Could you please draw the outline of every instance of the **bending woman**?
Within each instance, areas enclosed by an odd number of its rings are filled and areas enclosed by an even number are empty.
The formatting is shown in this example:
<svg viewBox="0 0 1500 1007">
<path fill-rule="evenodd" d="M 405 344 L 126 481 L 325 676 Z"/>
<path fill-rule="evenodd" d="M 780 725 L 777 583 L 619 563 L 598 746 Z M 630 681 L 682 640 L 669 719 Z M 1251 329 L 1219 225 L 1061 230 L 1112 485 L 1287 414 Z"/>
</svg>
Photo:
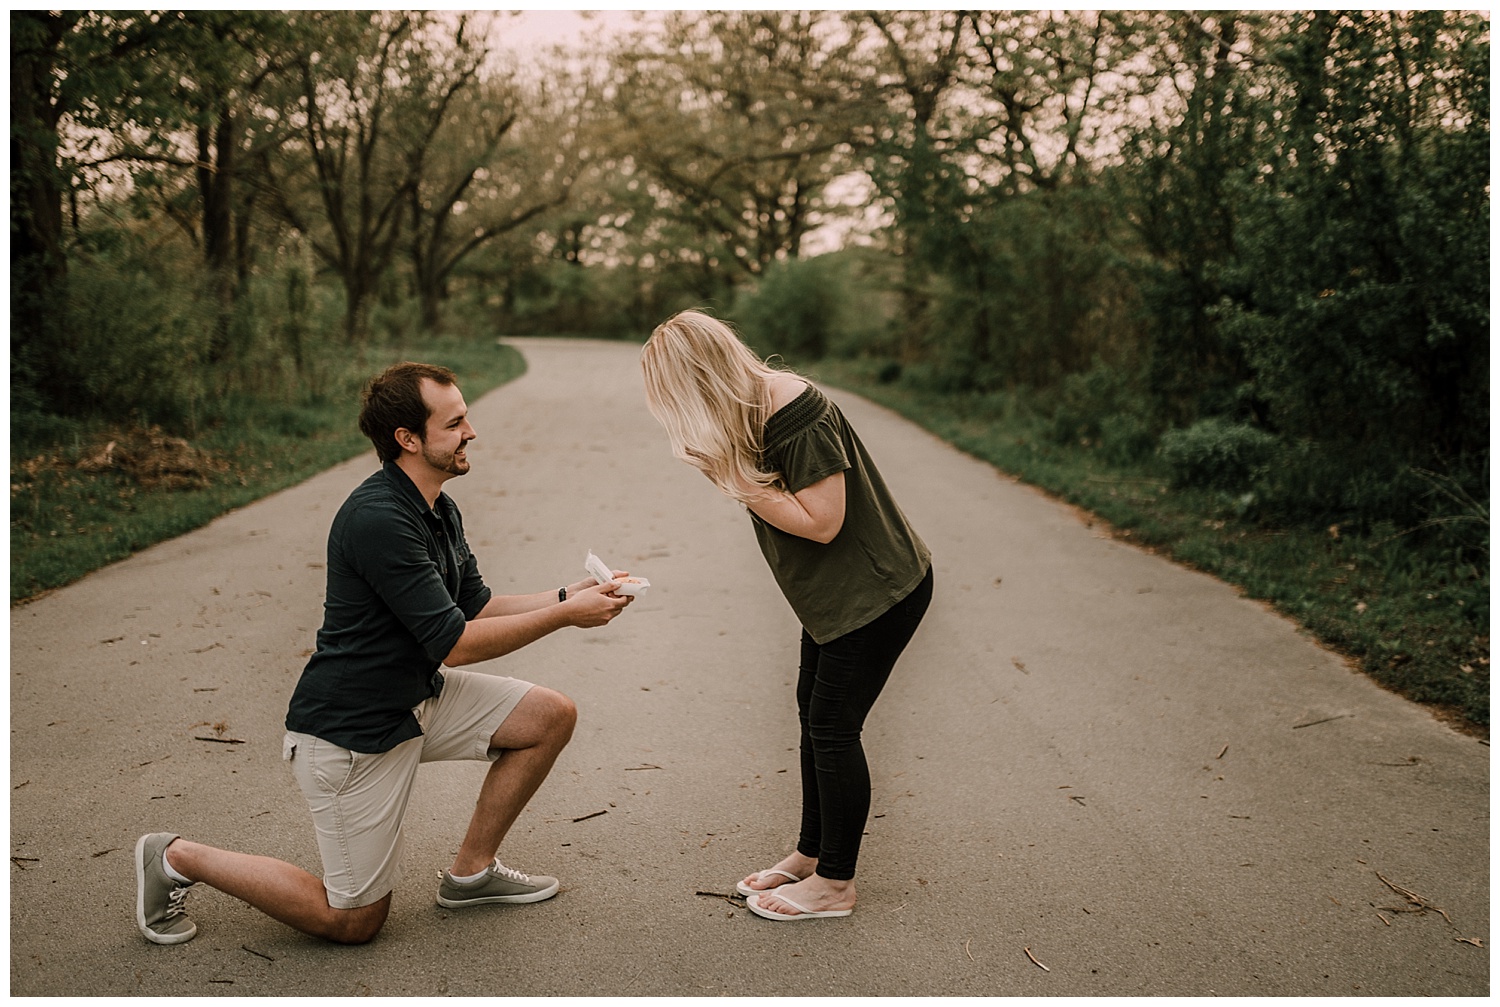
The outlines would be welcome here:
<svg viewBox="0 0 1500 1007">
<path fill-rule="evenodd" d="M 699 311 L 685 311 L 658 325 L 642 352 L 648 406 L 666 431 L 675 455 L 702 471 L 721 491 L 747 506 L 764 556 L 802 627 L 797 699 L 801 729 L 802 822 L 796 848 L 774 866 L 750 874 L 737 885 L 755 914 L 778 921 L 849 915 L 856 902 L 855 867 L 870 802 L 870 777 L 860 737 L 865 718 L 929 605 L 933 583 L 929 550 L 909 525 L 853 429 L 835 405 L 802 377 L 767 366 L 723 323 Z"/>
</svg>

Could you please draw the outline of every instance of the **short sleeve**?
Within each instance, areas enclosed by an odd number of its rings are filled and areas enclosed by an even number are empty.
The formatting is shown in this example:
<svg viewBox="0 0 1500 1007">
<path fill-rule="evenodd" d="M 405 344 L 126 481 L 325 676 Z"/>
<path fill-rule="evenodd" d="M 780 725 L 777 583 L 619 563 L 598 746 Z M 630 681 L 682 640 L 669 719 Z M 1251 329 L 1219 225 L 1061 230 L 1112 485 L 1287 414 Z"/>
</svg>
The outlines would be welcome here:
<svg viewBox="0 0 1500 1007">
<path fill-rule="evenodd" d="M 464 613 L 447 590 L 418 525 L 395 508 L 368 504 L 350 515 L 347 541 L 354 543 L 350 563 L 433 660 L 440 662 L 449 654 L 463 632 L 467 621 Z"/>
<path fill-rule="evenodd" d="M 817 420 L 779 444 L 768 460 L 774 468 L 782 474 L 789 492 L 794 494 L 827 478 L 851 467 L 834 411 L 829 409 Z"/>
</svg>

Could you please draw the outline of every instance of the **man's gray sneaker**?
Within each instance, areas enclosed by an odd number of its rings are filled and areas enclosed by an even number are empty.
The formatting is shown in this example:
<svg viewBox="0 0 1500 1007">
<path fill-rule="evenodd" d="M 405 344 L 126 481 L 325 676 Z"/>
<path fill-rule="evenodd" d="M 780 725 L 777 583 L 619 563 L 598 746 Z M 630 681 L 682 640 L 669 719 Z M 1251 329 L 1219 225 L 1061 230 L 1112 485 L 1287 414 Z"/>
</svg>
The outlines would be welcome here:
<svg viewBox="0 0 1500 1007">
<path fill-rule="evenodd" d="M 167 945 L 186 942 L 196 935 L 196 927 L 184 914 L 184 905 L 189 889 L 166 874 L 163 865 L 164 850 L 178 835 L 167 833 L 154 833 L 142 836 L 136 845 L 135 858 L 136 877 L 138 889 L 136 919 L 142 934 L 151 942 Z"/>
<path fill-rule="evenodd" d="M 454 881 L 450 872 L 443 871 L 437 899 L 438 904 L 451 908 L 493 903 L 514 904 L 537 902 L 552 897 L 559 889 L 558 879 L 547 876 L 531 876 L 504 866 L 497 858 L 478 880 L 467 884 L 460 884 Z"/>
</svg>

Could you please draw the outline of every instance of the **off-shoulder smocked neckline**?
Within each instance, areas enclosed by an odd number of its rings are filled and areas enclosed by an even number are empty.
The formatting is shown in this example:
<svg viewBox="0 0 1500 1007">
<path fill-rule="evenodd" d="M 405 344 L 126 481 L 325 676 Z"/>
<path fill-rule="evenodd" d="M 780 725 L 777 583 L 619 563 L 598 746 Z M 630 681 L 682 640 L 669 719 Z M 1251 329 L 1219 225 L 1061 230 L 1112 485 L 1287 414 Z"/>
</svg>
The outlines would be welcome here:
<svg viewBox="0 0 1500 1007">
<path fill-rule="evenodd" d="M 827 405 L 826 398 L 809 382 L 805 389 L 791 401 L 771 415 L 765 423 L 763 441 L 767 447 L 794 434 L 821 417 Z"/>
</svg>

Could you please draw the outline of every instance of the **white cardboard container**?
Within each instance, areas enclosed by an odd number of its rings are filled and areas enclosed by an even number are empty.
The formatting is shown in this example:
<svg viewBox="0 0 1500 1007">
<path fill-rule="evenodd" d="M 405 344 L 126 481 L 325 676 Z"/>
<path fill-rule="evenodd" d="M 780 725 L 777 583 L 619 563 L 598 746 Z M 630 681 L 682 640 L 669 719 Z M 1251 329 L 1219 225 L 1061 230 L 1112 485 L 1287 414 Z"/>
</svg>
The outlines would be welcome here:
<svg viewBox="0 0 1500 1007">
<path fill-rule="evenodd" d="M 590 550 L 585 559 L 585 571 L 601 584 L 614 580 L 611 567 L 606 564 Z M 643 594 L 650 586 L 650 582 L 645 578 L 630 577 L 619 579 L 616 594 L 634 597 Z"/>
</svg>

